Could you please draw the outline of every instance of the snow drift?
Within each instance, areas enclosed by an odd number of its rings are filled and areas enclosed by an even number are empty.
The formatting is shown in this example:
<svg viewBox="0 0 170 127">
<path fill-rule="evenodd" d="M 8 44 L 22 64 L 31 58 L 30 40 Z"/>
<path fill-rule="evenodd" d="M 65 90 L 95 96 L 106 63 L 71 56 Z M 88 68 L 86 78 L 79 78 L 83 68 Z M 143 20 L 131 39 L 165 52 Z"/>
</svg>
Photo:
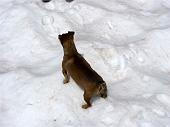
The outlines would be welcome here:
<svg viewBox="0 0 170 127">
<path fill-rule="evenodd" d="M 131 0 L 127 1 L 121 0 L 78 0 L 68 3 L 63 0 L 55 0 L 45 4 L 38 0 L 1 0 L 0 7 L 0 64 L 0 127 L 58 127 L 118 127 L 170 127 L 170 50 L 170 21 L 170 4 L 169 0 Z M 76 31 L 75 42 L 80 53 L 82 53 L 92 66 L 107 82 L 109 94 L 107 100 L 101 99 L 94 100 L 93 106 L 87 110 L 81 109 L 83 91 L 72 81 L 67 85 L 62 84 L 61 62 L 63 55 L 62 48 L 57 37 L 59 35 L 70 30 Z"/>
</svg>

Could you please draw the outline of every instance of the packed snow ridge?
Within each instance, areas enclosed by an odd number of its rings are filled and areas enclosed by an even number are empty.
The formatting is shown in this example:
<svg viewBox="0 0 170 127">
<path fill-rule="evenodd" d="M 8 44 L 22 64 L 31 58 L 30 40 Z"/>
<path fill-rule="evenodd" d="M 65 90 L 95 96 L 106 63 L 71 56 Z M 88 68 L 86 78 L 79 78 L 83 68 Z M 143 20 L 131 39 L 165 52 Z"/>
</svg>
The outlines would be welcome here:
<svg viewBox="0 0 170 127">
<path fill-rule="evenodd" d="M 64 0 L 53 0 L 48 3 L 44 3 L 40 0 L 1 0 L 0 5 L 0 87 L 0 127 L 170 127 L 170 30 L 170 0 L 165 0 L 78 0 L 68 3 Z M 69 30 L 75 31 L 75 42 L 79 52 L 83 55 L 95 70 L 103 77 L 107 84 L 108 88 L 108 99 L 95 99 L 92 107 L 86 110 L 82 109 L 83 99 L 83 91 L 75 84 L 73 80 L 67 85 L 62 85 L 63 76 L 61 72 L 61 63 L 63 55 L 63 51 L 58 39 L 58 35 L 66 32 Z"/>
</svg>

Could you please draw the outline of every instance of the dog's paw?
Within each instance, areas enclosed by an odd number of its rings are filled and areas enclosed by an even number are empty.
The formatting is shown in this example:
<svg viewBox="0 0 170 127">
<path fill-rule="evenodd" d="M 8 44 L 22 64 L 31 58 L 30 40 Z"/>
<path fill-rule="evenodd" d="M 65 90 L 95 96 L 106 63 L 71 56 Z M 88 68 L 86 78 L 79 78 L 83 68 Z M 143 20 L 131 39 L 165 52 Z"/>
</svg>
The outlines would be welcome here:
<svg viewBox="0 0 170 127">
<path fill-rule="evenodd" d="M 86 104 L 82 105 L 83 110 L 84 109 L 88 109 L 86 108 L 92 107 L 90 105 Z"/>
<path fill-rule="evenodd" d="M 63 84 L 65 84 L 69 82 L 69 80 L 65 79 L 63 80 Z"/>
</svg>

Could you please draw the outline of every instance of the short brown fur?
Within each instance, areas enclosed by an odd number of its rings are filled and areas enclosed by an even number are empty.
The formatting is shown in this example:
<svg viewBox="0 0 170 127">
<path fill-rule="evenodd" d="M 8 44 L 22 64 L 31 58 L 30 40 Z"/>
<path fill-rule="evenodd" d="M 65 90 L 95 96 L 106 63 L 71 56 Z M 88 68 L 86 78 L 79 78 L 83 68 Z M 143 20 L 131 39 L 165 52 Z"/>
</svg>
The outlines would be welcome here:
<svg viewBox="0 0 170 127">
<path fill-rule="evenodd" d="M 82 108 L 86 109 L 91 106 L 92 106 L 90 101 L 93 96 L 99 96 L 105 98 L 107 97 L 107 89 L 105 81 L 102 78 L 102 77 L 97 74 L 91 67 L 87 61 L 83 58 L 81 54 L 78 53 L 74 43 L 74 32 L 69 31 L 69 32 L 58 36 L 58 38 L 60 41 L 63 47 L 64 53 L 64 55 L 62 63 L 62 71 L 65 78 L 63 81 L 64 84 L 69 82 L 70 76 L 71 76 L 76 83 L 84 90 L 84 99 L 86 103 L 87 104 L 82 105 Z"/>
</svg>

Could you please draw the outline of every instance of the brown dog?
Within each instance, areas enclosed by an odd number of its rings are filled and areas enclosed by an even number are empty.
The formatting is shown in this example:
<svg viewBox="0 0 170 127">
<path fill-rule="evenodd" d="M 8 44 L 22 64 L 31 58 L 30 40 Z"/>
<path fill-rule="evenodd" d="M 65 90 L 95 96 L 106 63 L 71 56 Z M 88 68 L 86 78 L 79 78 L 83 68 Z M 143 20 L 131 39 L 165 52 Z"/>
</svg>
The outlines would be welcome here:
<svg viewBox="0 0 170 127">
<path fill-rule="evenodd" d="M 102 77 L 97 74 L 91 67 L 85 59 L 78 53 L 74 43 L 74 32 L 70 32 L 69 30 L 69 32 L 58 36 L 59 39 L 63 47 L 64 51 L 64 55 L 62 63 L 62 71 L 65 78 L 63 82 L 64 84 L 69 82 L 70 76 L 71 76 L 76 83 L 84 90 L 84 100 L 85 100 L 87 104 L 82 105 L 82 108 L 86 109 L 91 106 L 91 105 L 90 101 L 92 97 L 97 95 L 101 97 L 106 98 L 107 96 L 107 89 L 105 81 L 103 81 Z"/>
</svg>

